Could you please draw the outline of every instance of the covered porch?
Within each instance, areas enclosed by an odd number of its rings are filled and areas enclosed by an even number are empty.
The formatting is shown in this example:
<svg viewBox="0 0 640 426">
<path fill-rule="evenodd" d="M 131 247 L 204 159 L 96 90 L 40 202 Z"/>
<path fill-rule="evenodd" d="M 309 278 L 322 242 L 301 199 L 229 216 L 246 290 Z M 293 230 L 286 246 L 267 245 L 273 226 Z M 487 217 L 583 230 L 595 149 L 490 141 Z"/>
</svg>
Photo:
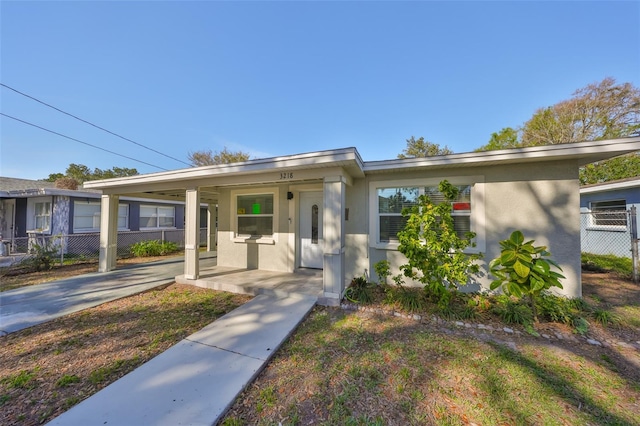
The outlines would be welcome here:
<svg viewBox="0 0 640 426">
<path fill-rule="evenodd" d="M 269 293 L 297 293 L 315 296 L 321 304 L 338 305 L 345 289 L 345 251 L 346 187 L 353 185 L 353 179 L 363 177 L 362 162 L 354 148 L 204 167 L 100 181 L 87 182 L 84 186 L 102 190 L 100 258 L 99 272 L 115 269 L 115 248 L 117 244 L 117 216 L 119 197 L 126 196 L 178 199 L 185 202 L 185 255 L 184 272 L 176 281 L 204 287 L 250 294 Z M 217 251 L 217 265 L 212 269 L 200 263 L 200 206 L 208 205 L 207 252 Z"/>
</svg>

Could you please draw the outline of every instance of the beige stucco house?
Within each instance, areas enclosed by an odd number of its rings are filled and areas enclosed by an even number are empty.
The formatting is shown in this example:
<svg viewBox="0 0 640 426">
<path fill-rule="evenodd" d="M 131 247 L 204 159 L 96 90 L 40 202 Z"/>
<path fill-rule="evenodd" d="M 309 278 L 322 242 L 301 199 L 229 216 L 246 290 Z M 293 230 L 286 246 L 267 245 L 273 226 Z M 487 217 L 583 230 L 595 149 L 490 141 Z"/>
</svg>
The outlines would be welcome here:
<svg viewBox="0 0 640 426">
<path fill-rule="evenodd" d="M 185 228 L 185 279 L 196 280 L 199 276 L 198 232 L 200 221 L 200 202 L 209 204 L 209 247 L 217 249 L 219 266 L 287 272 L 293 272 L 301 268 L 314 268 L 323 270 L 323 303 L 337 303 L 352 277 L 372 274 L 374 263 L 387 258 L 395 269 L 405 261 L 398 251 L 396 233 L 403 222 L 399 211 L 419 194 L 429 192 L 432 196 L 439 182 L 445 178 L 462 189 L 462 197 L 454 206 L 455 223 L 461 231 L 471 230 L 476 233 L 476 250 L 484 253 L 484 274 L 470 285 L 475 289 L 488 286 L 486 264 L 499 254 L 499 242 L 518 228 L 528 238 L 547 246 L 564 271 L 564 294 L 570 297 L 581 297 L 580 254 L 580 197 L 578 175 L 579 167 L 588 163 L 640 150 L 640 137 L 622 139 L 409 159 L 364 162 L 355 148 L 349 148 L 246 161 L 241 163 L 193 168 L 85 183 L 85 188 L 102 190 L 100 272 L 115 269 L 115 256 L 118 200 L 120 196 L 150 197 L 186 201 Z"/>
</svg>

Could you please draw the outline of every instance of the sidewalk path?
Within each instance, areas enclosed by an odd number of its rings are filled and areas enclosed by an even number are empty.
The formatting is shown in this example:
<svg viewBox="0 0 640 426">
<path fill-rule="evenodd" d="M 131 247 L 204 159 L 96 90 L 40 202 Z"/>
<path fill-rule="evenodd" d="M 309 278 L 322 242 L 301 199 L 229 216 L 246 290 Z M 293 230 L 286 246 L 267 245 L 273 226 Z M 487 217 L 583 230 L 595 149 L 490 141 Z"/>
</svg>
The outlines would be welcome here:
<svg viewBox="0 0 640 426">
<path fill-rule="evenodd" d="M 51 320 L 55 318 L 121 298 L 149 290 L 155 287 L 174 282 L 176 276 L 184 272 L 184 258 L 180 256 L 156 262 L 127 266 L 105 273 L 93 273 L 21 288 L 0 293 L 0 336 Z M 215 252 L 201 254 L 201 261 L 215 261 Z"/>
<path fill-rule="evenodd" d="M 316 304 L 316 297 L 295 295 L 287 297 L 262 294 L 200 330 L 53 420 L 48 425 L 63 426 L 192 425 L 214 425 L 234 401 L 237 396 L 259 373 L 280 346 Z"/>
</svg>

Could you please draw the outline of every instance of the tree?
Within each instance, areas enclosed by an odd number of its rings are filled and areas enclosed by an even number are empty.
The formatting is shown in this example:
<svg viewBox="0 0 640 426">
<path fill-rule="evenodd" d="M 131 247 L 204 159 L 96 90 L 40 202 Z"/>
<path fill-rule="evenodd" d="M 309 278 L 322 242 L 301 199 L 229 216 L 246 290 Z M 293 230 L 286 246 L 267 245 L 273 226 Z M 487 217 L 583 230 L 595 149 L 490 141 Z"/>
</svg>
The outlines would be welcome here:
<svg viewBox="0 0 640 426">
<path fill-rule="evenodd" d="M 579 173 L 581 185 L 594 184 L 632 177 L 636 177 L 640 176 L 640 152 L 630 154 L 586 165 L 585 167 L 581 168 Z"/>
<path fill-rule="evenodd" d="M 197 167 L 211 165 L 229 164 L 230 163 L 246 161 L 250 159 L 250 154 L 242 151 L 229 151 L 226 146 L 221 151 L 203 150 L 201 151 L 189 152 L 188 158 L 192 165 L 192 166 Z"/>
<path fill-rule="evenodd" d="M 482 151 L 516 147 L 521 147 L 602 140 L 640 135 L 640 89 L 629 83 L 616 84 L 615 79 L 608 77 L 597 83 L 591 84 L 574 92 L 571 98 L 548 107 L 538 109 L 531 118 L 520 127 L 515 129 L 508 127 L 492 134 L 489 143 L 475 151 Z M 622 157 L 589 165 L 580 170 L 580 180 L 582 184 L 593 183 L 638 176 L 638 161 L 637 154 L 629 154 L 628 158 Z"/>
<path fill-rule="evenodd" d="M 629 83 L 616 84 L 615 79 L 608 77 L 598 83 L 593 83 L 573 93 L 573 97 L 550 107 L 539 109 L 530 120 L 525 123 L 522 130 L 522 146 L 532 146 L 619 138 L 637 134 L 640 130 L 640 90 Z"/>
<path fill-rule="evenodd" d="M 65 174 L 59 173 L 54 173 L 49 175 L 46 181 L 53 182 L 61 181 L 59 182 L 60 187 L 70 188 L 74 185 L 70 181 L 70 179 L 74 180 L 78 186 L 87 181 L 137 175 L 138 171 L 134 168 L 126 168 L 114 167 L 111 169 L 103 170 L 96 168 L 92 171 L 87 165 L 71 163 L 66 169 Z"/>
<path fill-rule="evenodd" d="M 442 307 L 447 307 L 451 299 L 451 295 L 448 289 L 456 289 L 461 285 L 466 285 L 470 274 L 478 274 L 479 267 L 476 261 L 482 258 L 482 254 L 464 253 L 468 247 L 475 247 L 473 240 L 475 233 L 467 232 L 462 238 L 456 231 L 452 214 L 452 202 L 458 198 L 459 189 L 444 179 L 439 185 L 438 190 L 444 197 L 444 201 L 435 204 L 427 195 L 419 195 L 418 205 L 403 209 L 402 214 L 407 220 L 403 230 L 398 233 L 399 251 L 407 257 L 407 263 L 399 266 L 404 276 L 422 283 L 427 293 L 436 299 Z M 402 285 L 402 278 L 399 276 L 393 280 Z"/>
<path fill-rule="evenodd" d="M 518 130 L 510 127 L 506 127 L 497 132 L 492 133 L 491 137 L 487 145 L 485 145 L 476 150 L 476 152 L 481 151 L 498 150 L 502 149 L 515 148 L 521 147 L 521 144 L 519 140 Z"/>
<path fill-rule="evenodd" d="M 407 146 L 402 153 L 398 155 L 398 159 L 415 158 L 421 158 L 433 156 L 453 154 L 453 151 L 447 146 L 442 147 L 438 144 L 427 141 L 425 141 L 423 136 L 416 140 L 413 135 L 411 138 L 406 140 Z"/>
</svg>

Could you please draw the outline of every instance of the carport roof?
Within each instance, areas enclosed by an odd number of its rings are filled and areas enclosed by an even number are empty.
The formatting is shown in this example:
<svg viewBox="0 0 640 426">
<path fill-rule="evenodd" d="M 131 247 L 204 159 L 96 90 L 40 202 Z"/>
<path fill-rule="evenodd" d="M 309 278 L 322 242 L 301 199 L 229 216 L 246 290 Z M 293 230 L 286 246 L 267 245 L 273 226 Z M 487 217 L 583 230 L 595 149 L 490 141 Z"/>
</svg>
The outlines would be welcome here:
<svg viewBox="0 0 640 426">
<path fill-rule="evenodd" d="M 297 172 L 327 169 L 327 173 L 333 174 L 337 168 L 350 178 L 363 178 L 366 174 L 385 173 L 405 170 L 457 168 L 563 160 L 573 160 L 582 165 L 626 154 L 640 150 L 640 137 L 628 138 L 491 151 L 455 154 L 422 158 L 399 159 L 363 162 L 355 147 L 252 160 L 228 164 L 189 168 L 157 173 L 86 182 L 84 188 L 101 190 L 105 193 L 136 196 L 163 197 L 167 199 L 184 199 L 184 188 L 199 187 L 201 191 L 201 201 L 215 202 L 217 198 L 217 187 L 248 183 L 255 184 L 277 182 L 276 176 L 278 171 Z M 270 174 L 267 179 L 260 179 L 260 175 Z"/>
</svg>

